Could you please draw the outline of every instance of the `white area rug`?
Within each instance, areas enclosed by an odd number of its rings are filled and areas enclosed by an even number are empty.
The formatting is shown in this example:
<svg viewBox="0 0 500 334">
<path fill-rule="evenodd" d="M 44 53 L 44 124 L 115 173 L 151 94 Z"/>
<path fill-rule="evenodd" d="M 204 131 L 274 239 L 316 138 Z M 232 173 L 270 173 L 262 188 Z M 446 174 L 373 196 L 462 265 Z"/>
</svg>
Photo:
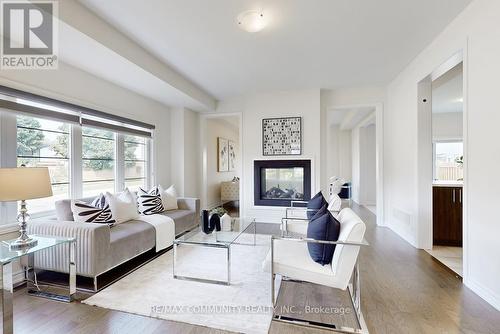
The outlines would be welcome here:
<svg viewBox="0 0 500 334">
<path fill-rule="evenodd" d="M 266 256 L 270 246 L 270 236 L 257 235 L 257 246 L 233 245 L 231 249 L 231 285 L 227 286 L 174 279 L 172 274 L 173 258 L 173 251 L 168 252 L 100 292 L 83 301 L 83 303 L 120 311 L 236 332 L 249 333 L 267 333 L 270 325 L 272 314 L 270 298 L 270 274 L 262 269 L 262 263 Z M 176 271 L 178 275 L 203 274 L 203 278 L 226 278 L 226 250 L 187 246 L 179 246 Z M 243 235 L 238 239 L 239 243 L 250 243 L 254 237 L 250 235 Z"/>
</svg>

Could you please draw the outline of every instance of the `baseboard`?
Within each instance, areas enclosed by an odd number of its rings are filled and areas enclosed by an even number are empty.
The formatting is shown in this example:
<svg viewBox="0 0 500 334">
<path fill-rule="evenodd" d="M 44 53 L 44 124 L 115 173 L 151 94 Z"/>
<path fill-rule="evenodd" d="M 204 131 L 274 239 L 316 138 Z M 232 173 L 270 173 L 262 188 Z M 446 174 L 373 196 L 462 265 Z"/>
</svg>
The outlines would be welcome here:
<svg viewBox="0 0 500 334">
<path fill-rule="evenodd" d="M 468 279 L 464 282 L 464 284 L 480 297 L 490 304 L 492 306 L 499 311 L 500 311 L 500 296 L 496 295 L 493 291 L 472 280 Z"/>
</svg>

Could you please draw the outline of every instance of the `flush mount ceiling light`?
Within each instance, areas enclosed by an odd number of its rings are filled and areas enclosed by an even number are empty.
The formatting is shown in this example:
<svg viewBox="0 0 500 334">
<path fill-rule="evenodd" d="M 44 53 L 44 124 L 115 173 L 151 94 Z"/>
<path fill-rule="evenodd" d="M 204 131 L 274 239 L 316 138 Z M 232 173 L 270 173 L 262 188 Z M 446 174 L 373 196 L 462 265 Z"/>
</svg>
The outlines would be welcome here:
<svg viewBox="0 0 500 334">
<path fill-rule="evenodd" d="M 266 21 L 264 15 L 261 11 L 251 10 L 240 13 L 238 16 L 237 19 L 238 26 L 242 29 L 248 32 L 257 32 L 263 29 L 266 25 Z"/>
</svg>

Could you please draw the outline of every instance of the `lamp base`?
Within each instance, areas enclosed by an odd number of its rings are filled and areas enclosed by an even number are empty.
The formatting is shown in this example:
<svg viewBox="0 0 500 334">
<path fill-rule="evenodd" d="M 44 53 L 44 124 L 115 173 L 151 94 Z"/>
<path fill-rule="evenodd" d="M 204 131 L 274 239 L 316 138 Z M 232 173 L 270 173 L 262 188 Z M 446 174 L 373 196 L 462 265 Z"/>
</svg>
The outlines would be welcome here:
<svg viewBox="0 0 500 334">
<path fill-rule="evenodd" d="M 8 245 L 10 250 L 22 250 L 36 246 L 38 242 L 36 239 L 29 238 L 27 239 L 22 239 L 18 238 L 18 239 L 4 241 L 2 242 Z"/>
</svg>

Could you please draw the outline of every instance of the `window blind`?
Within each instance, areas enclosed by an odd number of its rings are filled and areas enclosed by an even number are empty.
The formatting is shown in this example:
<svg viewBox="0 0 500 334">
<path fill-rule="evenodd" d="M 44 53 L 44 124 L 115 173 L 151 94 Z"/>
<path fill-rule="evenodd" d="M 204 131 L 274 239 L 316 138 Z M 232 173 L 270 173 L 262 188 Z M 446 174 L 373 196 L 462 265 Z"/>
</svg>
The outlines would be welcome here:
<svg viewBox="0 0 500 334">
<path fill-rule="evenodd" d="M 155 127 L 154 125 L 124 117 L 115 115 L 97 110 L 27 92 L 0 85 L 0 107 L 39 117 L 51 118 L 93 127 L 102 128 L 118 132 L 136 135 L 144 137 L 152 137 Z"/>
</svg>

